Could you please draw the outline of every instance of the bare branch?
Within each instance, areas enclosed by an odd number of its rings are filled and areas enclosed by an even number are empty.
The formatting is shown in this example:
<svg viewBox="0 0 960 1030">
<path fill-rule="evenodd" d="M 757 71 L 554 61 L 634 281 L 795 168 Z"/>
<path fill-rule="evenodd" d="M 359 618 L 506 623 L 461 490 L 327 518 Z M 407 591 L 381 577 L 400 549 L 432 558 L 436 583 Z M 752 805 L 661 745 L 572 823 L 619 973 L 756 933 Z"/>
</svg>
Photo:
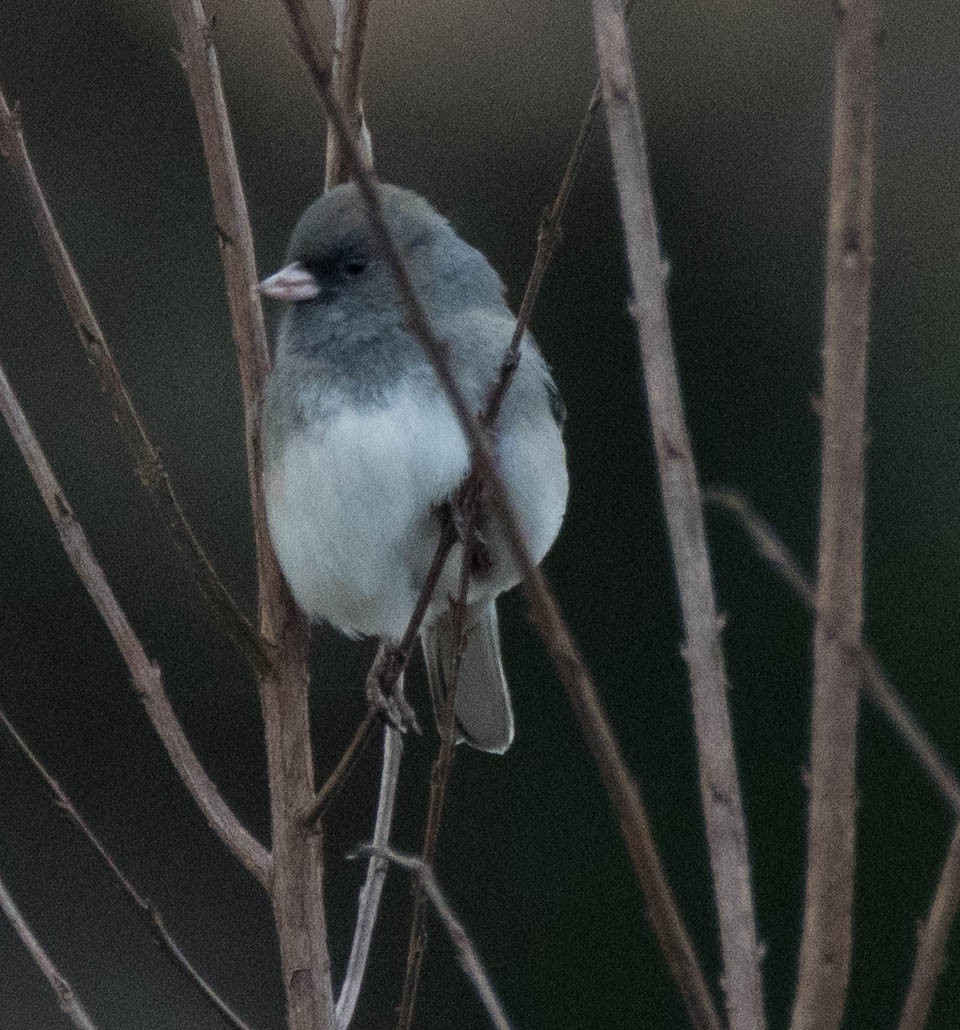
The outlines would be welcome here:
<svg viewBox="0 0 960 1030">
<path fill-rule="evenodd" d="M 528 326 L 545 274 L 562 239 L 562 220 L 573 184 L 587 146 L 597 111 L 602 100 L 601 85 L 598 81 L 581 122 L 576 139 L 557 193 L 552 205 L 544 212 L 538 232 L 536 254 L 521 303 L 512 339 L 502 361 L 499 377 L 483 415 L 483 424 L 489 427 L 495 422 L 515 370 L 518 365 L 523 336 Z"/>
<path fill-rule="evenodd" d="M 263 493 L 259 406 L 269 361 L 249 222 L 215 48 L 201 0 L 169 0 L 183 49 L 182 59 L 196 111 L 207 164 L 239 366 L 244 405 L 248 476 L 257 555 L 260 632 L 276 649 L 272 670 L 259 677 L 270 783 L 273 874 L 271 892 L 285 984 L 289 1030 L 334 1030 L 335 1015 L 323 896 L 323 862 L 319 837 L 304 825 L 301 817 L 315 797 L 314 764 L 309 713 L 308 626 L 288 591 L 269 540 Z"/>
<path fill-rule="evenodd" d="M 409 328 L 422 345 L 473 450 L 475 470 L 480 470 L 514 557 L 522 573 L 532 619 L 545 644 L 576 715 L 615 812 L 648 903 L 649 917 L 686 1003 L 693 1026 L 718 1028 L 720 1024 L 693 948 L 665 878 L 638 787 L 627 768 L 590 675 L 539 568 L 531 561 L 481 426 L 474 417 L 452 378 L 443 344 L 433 334 L 384 222 L 374 183 L 350 145 L 349 135 L 330 92 L 330 74 L 308 42 L 300 41 L 302 54 L 328 116 L 350 155 L 351 169 L 365 202 L 375 236 L 391 264 Z"/>
<path fill-rule="evenodd" d="M 463 499 L 463 544 L 457 594 L 450 604 L 453 625 L 450 637 L 457 642 L 445 698 L 433 698 L 438 707 L 439 747 L 431 772 L 429 797 L 421 860 L 428 867 L 434 867 L 443 812 L 454 761 L 457 734 L 455 712 L 456 691 L 466 643 L 465 622 L 470 576 L 477 544 L 477 528 L 480 510 L 482 480 L 473 473 L 468 480 Z M 426 900 L 422 882 L 414 883 L 414 899 L 403 985 L 398 1011 L 397 1030 L 411 1030 L 417 993 L 427 946 L 426 913 Z"/>
<path fill-rule="evenodd" d="M 814 658 L 806 890 L 797 989 L 791 1023 L 792 1030 L 838 1027 L 842 1022 L 849 980 L 855 864 L 856 810 L 856 752 L 859 670 L 843 642 L 860 639 L 863 617 L 864 430 L 873 238 L 876 13 L 873 0 L 841 0 L 836 6 L 835 80 L 829 206 L 827 232 L 823 365 L 821 500 Z"/>
<path fill-rule="evenodd" d="M 370 0 L 329 0 L 335 21 L 335 39 L 331 75 L 331 90 L 337 101 L 355 153 L 369 174 L 374 174 L 372 144 L 363 114 L 361 92 L 361 69 L 366 36 Z M 324 46 L 304 0 L 280 0 L 289 16 L 294 32 L 294 40 L 301 54 L 312 53 L 323 64 Z M 328 120 L 325 184 L 327 190 L 351 178 L 349 159 L 337 133 Z"/>
<path fill-rule="evenodd" d="M 362 155 L 365 166 L 373 172 L 372 147 L 369 132 L 364 119 L 361 96 L 361 68 L 366 36 L 370 0 L 329 0 L 335 16 L 335 44 L 333 66 L 334 91 L 355 145 Z M 346 180 L 348 169 L 347 160 L 335 132 L 328 130 L 325 182 L 326 190 Z"/>
<path fill-rule="evenodd" d="M 499 1001 L 492 983 L 468 934 L 457 918 L 444 895 L 431 869 L 419 858 L 398 853 L 388 848 L 365 846 L 360 852 L 374 854 L 407 870 L 420 882 L 457 950 L 460 963 L 471 982 L 493 1026 L 499 1030 L 510 1030 L 511 1025 Z"/>
<path fill-rule="evenodd" d="M 106 625 L 130 673 L 134 688 L 141 700 L 178 773 L 211 827 L 248 870 L 266 887 L 271 875 L 270 856 L 240 823 L 205 772 L 190 745 L 165 693 L 159 668 L 150 661 L 115 597 L 80 525 L 50 467 L 2 368 L 0 368 L 0 409 L 57 529 L 66 554 Z"/>
<path fill-rule="evenodd" d="M 61 1009 L 70 1020 L 73 1025 L 81 1030 L 97 1030 L 96 1026 L 85 1011 L 81 1002 L 73 988 L 58 970 L 20 912 L 2 879 L 0 879 L 0 909 L 10 922 L 33 959 L 56 994 Z"/>
<path fill-rule="evenodd" d="M 729 1025 L 736 1030 L 755 1030 L 765 1025 L 762 982 L 746 830 L 726 695 L 727 684 L 696 470 L 683 410 L 671 335 L 643 127 L 621 6 L 613 0 L 593 0 L 594 24 L 611 147 L 633 293 L 632 313 L 635 319 L 662 494 L 686 639 L 684 654 L 689 669 L 697 743 L 701 792 L 715 891 L 724 968 L 723 981 Z"/>
<path fill-rule="evenodd" d="M 859 639 L 843 638 L 843 627 L 830 623 L 830 629 L 857 668 L 860 677 L 859 685 L 865 695 L 886 718 L 902 741 L 924 769 L 954 814 L 960 817 L 960 782 L 908 708 L 899 693 L 884 672 L 874 652 Z M 811 612 L 816 613 L 816 587 L 768 523 L 759 516 L 744 496 L 735 490 L 716 488 L 704 491 L 704 502 L 717 505 L 734 515 L 752 540 L 756 549 L 793 589 Z"/>
<path fill-rule="evenodd" d="M 371 853 L 366 879 L 359 898 L 357 921 L 347 969 L 336 1008 L 338 1030 L 347 1030 L 352 1020 L 362 984 L 371 945 L 388 864 L 385 858 Z M 391 725 L 385 725 L 384 730 L 384 755 L 372 847 L 376 849 L 388 849 L 403 746 L 402 734 Z"/>
<path fill-rule="evenodd" d="M 816 587 L 795 558 L 781 541 L 772 526 L 756 512 L 746 497 L 740 491 L 724 487 L 712 487 L 703 490 L 703 502 L 723 508 L 734 516 L 751 539 L 756 550 L 794 591 L 812 613 L 816 611 Z"/>
<path fill-rule="evenodd" d="M 55 803 L 74 823 L 97 853 L 139 915 L 146 921 L 154 935 L 173 962 L 187 978 L 202 994 L 228 1025 L 238 1030 L 250 1030 L 249 1026 L 230 1008 L 187 958 L 166 927 L 160 913 L 134 886 L 76 808 L 61 786 L 29 746 L 11 722 L 4 711 L 0 708 L 0 721 L 25 757 L 44 781 L 53 795 Z"/>
<path fill-rule="evenodd" d="M 918 928 L 918 947 L 908 992 L 899 1024 L 899 1030 L 923 1030 L 927 1023 L 937 982 L 946 964 L 946 944 L 960 904 L 960 824 L 954 832 L 940 876 L 929 914 L 925 923 Z"/>
<path fill-rule="evenodd" d="M 123 440 L 133 460 L 137 476 L 163 517 L 181 559 L 185 563 L 206 599 L 243 655 L 260 671 L 269 665 L 270 657 L 264 641 L 239 609 L 222 582 L 185 516 L 167 473 L 134 406 L 54 220 L 30 159 L 17 113 L 11 111 L 0 89 L 0 151 L 13 170 L 29 203 L 40 241 L 85 353 L 98 376 L 101 391 L 107 395 Z"/>
<path fill-rule="evenodd" d="M 556 196 L 551 207 L 545 210 L 539 228 L 534 263 L 526 285 L 512 339 L 502 361 L 499 380 L 490 398 L 483 417 L 484 424 L 489 426 L 494 423 L 518 362 L 523 335 L 527 329 L 545 274 L 562 239 L 562 222 L 571 190 L 590 139 L 597 112 L 603 101 L 602 80 L 598 80 L 584 114 Z M 624 19 L 628 19 L 633 6 L 632 0 L 628 0 L 624 5 Z"/>
<path fill-rule="evenodd" d="M 210 182 L 218 240 L 223 267 L 243 393 L 248 469 L 254 516 L 258 561 L 258 580 L 262 583 L 271 552 L 266 542 L 265 518 L 262 513 L 261 462 L 257 406 L 269 368 L 268 348 L 261 305 L 256 287 L 257 279 L 252 237 L 212 35 L 200 0 L 171 0 L 171 7 L 183 50 L 180 56 L 196 110 Z"/>
</svg>

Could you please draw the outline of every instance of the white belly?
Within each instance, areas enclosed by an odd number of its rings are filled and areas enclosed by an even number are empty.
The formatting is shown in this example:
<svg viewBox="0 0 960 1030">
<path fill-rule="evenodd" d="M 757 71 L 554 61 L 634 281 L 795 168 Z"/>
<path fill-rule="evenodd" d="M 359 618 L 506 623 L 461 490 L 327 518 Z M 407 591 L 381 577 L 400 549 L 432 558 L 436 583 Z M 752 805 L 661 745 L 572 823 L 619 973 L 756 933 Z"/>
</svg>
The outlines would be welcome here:
<svg viewBox="0 0 960 1030">
<path fill-rule="evenodd" d="M 266 470 L 265 491 L 269 529 L 278 558 L 296 600 L 311 618 L 328 620 L 348 632 L 399 637 L 418 594 L 411 575 L 430 523 L 431 509 L 449 496 L 468 472 L 468 451 L 462 432 L 442 397 L 426 403 L 405 391 L 386 407 L 361 411 L 343 410 L 319 425 L 308 426 L 290 438 L 278 462 Z"/>
<path fill-rule="evenodd" d="M 265 472 L 265 495 L 270 533 L 281 567 L 297 602 L 313 620 L 327 620 L 348 633 L 381 636 L 398 641 L 406 627 L 436 545 L 435 507 L 451 497 L 468 473 L 468 450 L 464 436 L 444 397 L 427 399 L 403 390 L 385 408 L 341 412 L 290 437 L 280 457 Z M 500 465 L 534 560 L 540 561 L 558 532 L 566 501 L 567 481 L 560 431 L 550 422 L 547 434 L 537 433 L 537 438 L 504 436 L 499 447 Z M 455 586 L 460 547 L 452 552 L 436 596 L 441 606 Z M 517 580 L 510 567 L 501 569 L 494 582 L 478 584 L 472 594 L 496 594 Z M 488 543 L 498 551 L 504 550 L 497 533 Z"/>
</svg>

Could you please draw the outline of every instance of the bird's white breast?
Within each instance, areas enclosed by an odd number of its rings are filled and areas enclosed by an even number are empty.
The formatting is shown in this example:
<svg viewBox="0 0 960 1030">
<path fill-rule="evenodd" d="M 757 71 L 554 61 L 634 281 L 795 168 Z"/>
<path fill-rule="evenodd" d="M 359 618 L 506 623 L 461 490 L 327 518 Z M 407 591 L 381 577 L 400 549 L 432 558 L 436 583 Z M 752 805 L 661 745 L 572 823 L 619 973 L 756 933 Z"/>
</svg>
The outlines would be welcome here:
<svg viewBox="0 0 960 1030">
<path fill-rule="evenodd" d="M 425 537 L 429 535 L 432 508 L 450 496 L 468 472 L 468 451 L 464 436 L 444 398 L 402 388 L 383 407 L 357 409 L 345 406 L 334 415 L 292 433 L 283 449 L 265 472 L 265 494 L 271 539 L 296 601 L 314 619 L 323 618 L 350 632 L 398 638 L 402 634 L 417 594 L 411 570 L 421 564 Z"/>
</svg>

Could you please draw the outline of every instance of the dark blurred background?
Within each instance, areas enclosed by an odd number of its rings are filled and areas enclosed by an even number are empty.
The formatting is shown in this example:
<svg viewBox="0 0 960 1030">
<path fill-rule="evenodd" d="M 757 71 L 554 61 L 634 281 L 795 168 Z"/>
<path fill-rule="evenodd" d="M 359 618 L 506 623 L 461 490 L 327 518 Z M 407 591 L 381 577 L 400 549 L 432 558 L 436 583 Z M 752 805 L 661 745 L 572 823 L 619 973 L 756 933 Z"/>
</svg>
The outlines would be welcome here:
<svg viewBox="0 0 960 1030">
<path fill-rule="evenodd" d="M 810 566 L 816 539 L 821 275 L 831 91 L 831 16 L 827 2 L 639 4 L 631 25 L 650 144 L 686 405 L 703 481 L 742 487 Z M 230 588 L 251 608 L 253 571 L 237 378 L 201 147 L 166 5 L 148 0 L 4 0 L 0 14 L 0 81 L 21 112 L 38 172 L 122 371 L 194 523 Z M 876 283 L 869 414 L 867 632 L 896 683 L 954 765 L 960 765 L 958 605 L 960 474 L 959 64 L 956 4 L 935 0 L 923 5 L 886 5 L 879 102 Z M 567 399 L 573 493 L 565 530 L 546 567 L 645 793 L 669 875 L 712 981 L 719 962 L 680 634 L 631 328 L 606 143 L 598 131 L 572 200 L 563 246 L 547 279 L 533 325 Z M 460 752 L 441 841 L 439 873 L 519 1027 L 675 1028 L 685 1022 L 604 794 L 519 596 L 501 606 L 519 733 L 505 758 Z M 282 994 L 268 901 L 212 836 L 168 767 L 106 633 L 74 576 L 7 432 L 0 433 L 0 701 L 203 970 L 255 1027 L 279 1030 Z M 596 75 L 587 2 L 374 3 L 365 100 L 380 176 L 423 192 L 501 270 L 516 304 L 530 266 L 540 210 L 551 200 Z M 0 356 L 129 616 L 164 673 L 173 701 L 208 770 L 252 830 L 267 839 L 267 800 L 258 701 L 248 673 L 206 616 L 135 480 L 44 262 L 12 174 L 0 166 Z M 789 1013 L 801 916 L 810 620 L 724 516 L 711 515 L 710 532 L 726 635 L 733 715 L 750 828 L 772 1026 Z M 8 741 L 0 739 L 0 874 L 101 1027 L 146 1030 L 219 1026 L 178 977 Z M 876 714 L 863 713 L 856 948 L 848 1027 L 894 1026 L 951 823 L 944 805 Z M 277 6 L 267 0 L 211 3 L 262 274 L 277 267 L 297 213 L 322 187 L 323 126 Z M 331 946 L 338 977 L 345 962 L 361 869 L 344 854 L 370 835 L 378 761 L 371 750 L 330 820 L 326 840 Z M 363 712 L 362 680 L 371 648 L 315 632 L 315 738 L 322 773 L 330 769 Z M 391 1028 L 406 942 L 409 887 L 392 873 L 357 1028 Z M 65 1025 L 52 995 L 6 922 L 0 924 L 0 1027 L 39 1030 Z M 486 1021 L 438 929 L 426 963 L 418 1027 L 479 1029 Z M 395 843 L 412 851 L 420 841 L 433 729 L 407 747 Z M 952 943 L 931 1026 L 960 1022 L 960 953 Z M 420 668 L 411 687 L 428 726 Z"/>
</svg>

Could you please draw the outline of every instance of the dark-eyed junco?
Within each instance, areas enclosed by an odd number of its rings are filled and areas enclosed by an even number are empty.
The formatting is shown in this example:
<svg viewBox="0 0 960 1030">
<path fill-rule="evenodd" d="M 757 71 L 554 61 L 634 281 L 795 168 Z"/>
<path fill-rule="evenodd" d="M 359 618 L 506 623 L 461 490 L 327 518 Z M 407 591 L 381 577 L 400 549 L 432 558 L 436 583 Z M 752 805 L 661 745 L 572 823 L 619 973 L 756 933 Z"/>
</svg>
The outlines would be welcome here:
<svg viewBox="0 0 960 1030">
<path fill-rule="evenodd" d="M 266 507 L 271 538 L 292 594 L 312 621 L 326 620 L 350 636 L 369 635 L 397 643 L 404 633 L 436 549 L 443 505 L 454 502 L 471 466 L 466 439 L 418 341 L 407 329 L 390 266 L 376 243 L 359 190 L 350 183 L 333 189 L 307 207 L 293 232 L 284 268 L 260 284 L 263 294 L 288 302 L 278 332 L 274 367 L 267 384 L 263 417 Z M 482 254 L 461 239 L 446 220 L 415 192 L 382 184 L 378 188 L 386 223 L 436 335 L 447 342 L 453 374 L 472 410 L 482 412 L 495 383 L 516 322 L 504 300 L 504 285 Z M 532 559 L 539 563 L 555 539 L 564 514 L 568 485 L 562 429 L 564 412 L 559 393 L 531 335 L 526 334 L 516 372 L 492 435 L 495 456 Z M 491 563 L 472 578 L 468 594 L 467 639 L 453 708 L 462 740 L 492 753 L 506 751 L 514 737 L 513 713 L 501 661 L 495 598 L 520 579 L 506 543 L 492 514 L 483 512 L 478 527 Z M 448 597 L 456 595 L 462 548 L 454 546 L 423 624 L 421 637 L 433 698 L 443 697 L 455 647 Z"/>
</svg>

